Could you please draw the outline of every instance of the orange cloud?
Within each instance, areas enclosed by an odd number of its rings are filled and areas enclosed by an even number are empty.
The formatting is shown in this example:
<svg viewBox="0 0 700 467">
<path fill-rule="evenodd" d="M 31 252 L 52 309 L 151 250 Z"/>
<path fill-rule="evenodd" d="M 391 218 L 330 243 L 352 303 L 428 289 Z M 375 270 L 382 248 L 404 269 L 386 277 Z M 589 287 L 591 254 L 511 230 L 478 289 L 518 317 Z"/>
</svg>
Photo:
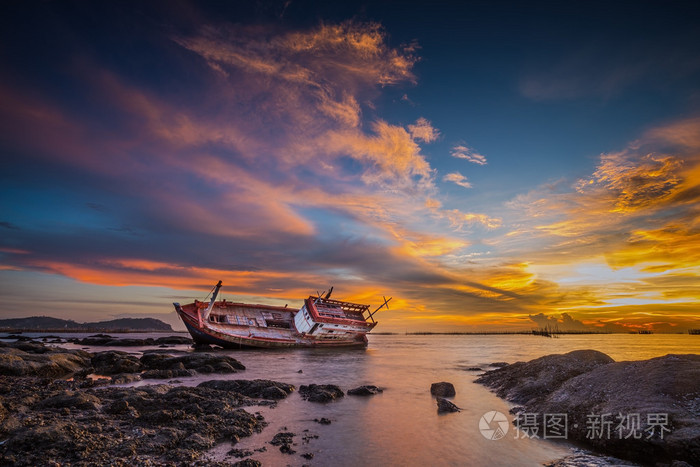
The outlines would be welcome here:
<svg viewBox="0 0 700 467">
<path fill-rule="evenodd" d="M 591 178 L 579 181 L 576 186 L 577 191 L 585 195 L 590 195 L 603 201 L 609 201 L 610 205 L 608 209 L 612 212 L 631 212 L 665 203 L 677 193 L 682 180 L 680 170 L 683 164 L 679 158 L 670 156 L 661 156 L 650 154 L 638 157 L 624 153 L 618 154 L 605 154 L 601 156 L 601 163 Z"/>
<path fill-rule="evenodd" d="M 464 188 L 472 188 L 472 186 L 465 176 L 458 172 L 454 172 L 447 174 L 443 177 L 443 181 L 452 182 Z"/>
<path fill-rule="evenodd" d="M 373 124 L 374 135 L 366 135 L 356 132 L 331 132 L 321 143 L 322 147 L 338 155 L 346 154 L 369 165 L 361 177 L 368 184 L 375 184 L 403 189 L 410 189 L 416 186 L 426 188 L 432 185 L 433 170 L 421 153 L 421 149 L 409 132 L 401 127 L 378 121 Z"/>
<path fill-rule="evenodd" d="M 438 130 L 434 128 L 428 120 L 422 117 L 417 120 L 415 124 L 409 124 L 407 128 L 414 140 L 421 140 L 427 143 L 434 142 L 439 138 L 440 134 Z"/>
</svg>

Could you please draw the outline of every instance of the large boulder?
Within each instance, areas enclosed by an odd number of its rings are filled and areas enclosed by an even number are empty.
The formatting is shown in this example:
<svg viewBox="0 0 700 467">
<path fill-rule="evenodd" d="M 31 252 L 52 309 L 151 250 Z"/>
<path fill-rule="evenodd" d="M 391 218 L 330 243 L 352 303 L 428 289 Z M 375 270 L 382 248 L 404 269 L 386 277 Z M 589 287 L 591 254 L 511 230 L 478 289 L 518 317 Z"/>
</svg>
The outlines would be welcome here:
<svg viewBox="0 0 700 467">
<path fill-rule="evenodd" d="M 191 370 L 195 370 L 200 373 L 233 373 L 239 370 L 244 370 L 246 367 L 234 358 L 223 355 L 218 355 L 206 353 L 189 353 L 184 355 L 178 356 L 156 353 L 146 353 L 141 357 L 141 361 L 148 370 L 179 370 L 184 369 Z"/>
<path fill-rule="evenodd" d="M 599 366 L 611 364 L 614 360 L 605 354 L 594 350 L 580 350 L 562 354 L 557 354 L 545 356 L 528 362 L 519 362 L 487 372 L 475 381 L 483 384 L 495 391 L 498 396 L 518 404 L 535 403 L 542 400 L 566 381 L 573 377 L 589 371 Z"/>
<path fill-rule="evenodd" d="M 90 354 L 80 350 L 71 350 L 48 347 L 38 344 L 19 343 L 14 346 L 0 347 L 0 375 L 17 376 L 60 377 L 76 373 L 90 366 Z"/>
<path fill-rule="evenodd" d="M 121 351 L 105 351 L 97 353 L 92 356 L 92 365 L 96 374 L 105 375 L 111 375 L 123 373 L 136 373 L 141 372 L 144 368 L 138 357 L 129 354 Z"/>
<path fill-rule="evenodd" d="M 598 368 L 567 381 L 536 406 L 543 413 L 569 413 L 569 434 L 574 439 L 585 440 L 591 445 L 611 454 L 644 462 L 652 459 L 658 462 L 681 460 L 694 465 L 700 465 L 700 355 L 669 355 L 645 361 L 619 362 Z M 596 414 L 603 431 L 600 436 L 589 433 L 589 414 Z M 609 437 L 605 428 L 605 422 L 611 422 Z"/>
<path fill-rule="evenodd" d="M 594 351 L 580 351 L 576 355 L 581 356 L 579 369 L 573 361 L 567 363 L 557 356 L 550 356 L 553 363 L 560 363 L 548 370 L 541 359 L 513 365 L 488 373 L 477 381 L 487 385 L 511 401 L 522 405 L 516 410 L 521 413 L 538 414 L 537 423 L 541 434 L 546 428 L 544 414 L 566 414 L 567 438 L 586 444 L 602 452 L 648 464 L 682 462 L 700 466 L 700 355 L 669 355 L 648 360 L 605 363 L 610 358 Z M 534 388 L 539 388 L 542 394 L 534 394 Z M 581 366 L 589 370 L 580 371 Z M 538 374 L 543 381 L 537 381 Z"/>
</svg>

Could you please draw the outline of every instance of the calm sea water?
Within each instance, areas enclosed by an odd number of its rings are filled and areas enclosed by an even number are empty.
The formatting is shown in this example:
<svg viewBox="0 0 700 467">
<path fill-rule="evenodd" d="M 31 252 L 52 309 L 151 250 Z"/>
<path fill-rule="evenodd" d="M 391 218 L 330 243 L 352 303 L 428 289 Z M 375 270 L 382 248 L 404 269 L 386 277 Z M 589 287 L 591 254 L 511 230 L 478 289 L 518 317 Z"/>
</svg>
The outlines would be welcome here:
<svg viewBox="0 0 700 467">
<path fill-rule="evenodd" d="M 456 336 L 372 335 L 367 350 L 298 350 L 222 351 L 243 362 L 248 370 L 232 375 L 207 375 L 180 379 L 177 384 L 195 385 L 207 379 L 270 379 L 295 384 L 336 384 L 345 390 L 364 384 L 373 384 L 385 389 L 384 393 L 369 397 L 348 396 L 336 402 L 321 404 L 303 401 L 296 392 L 273 408 L 250 408 L 262 413 L 270 424 L 262 433 L 242 440 L 234 447 L 242 449 L 268 448 L 253 455 L 265 465 L 293 465 L 346 466 L 369 465 L 472 465 L 487 466 L 510 465 L 539 465 L 571 454 L 572 446 L 565 442 L 536 439 L 516 439 L 513 426 L 501 440 L 486 439 L 479 430 L 479 420 L 488 411 L 498 411 L 508 415 L 509 405 L 474 381 L 480 372 L 466 370 L 471 367 L 488 368 L 489 363 L 503 361 L 510 363 L 580 349 L 594 349 L 606 353 L 617 361 L 646 359 L 671 353 L 700 353 L 700 336 L 680 335 L 568 335 L 555 339 L 526 335 Z M 431 382 L 451 381 L 456 389 L 455 404 L 464 410 L 459 413 L 438 415 L 435 399 L 429 393 Z M 296 455 L 283 454 L 268 443 L 279 430 L 296 432 Z M 213 459 L 236 461 L 226 454 L 232 445 L 224 443 L 210 453 Z M 320 425 L 313 420 L 322 417 L 330 419 L 331 425 Z M 119 348 L 137 354 L 145 349 L 135 348 Z M 170 349 L 174 352 L 189 351 L 184 345 Z M 304 444 L 302 435 L 319 435 Z M 305 452 L 315 456 L 310 461 L 299 456 Z M 150 380 L 135 383 L 139 385 L 163 382 Z"/>
</svg>

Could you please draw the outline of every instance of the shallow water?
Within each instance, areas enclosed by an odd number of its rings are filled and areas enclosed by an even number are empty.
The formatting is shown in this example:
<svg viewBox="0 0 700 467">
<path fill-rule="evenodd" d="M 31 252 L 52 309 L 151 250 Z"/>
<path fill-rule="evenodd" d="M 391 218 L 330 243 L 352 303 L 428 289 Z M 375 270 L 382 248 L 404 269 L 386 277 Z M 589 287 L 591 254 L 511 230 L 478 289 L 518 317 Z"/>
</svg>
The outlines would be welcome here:
<svg viewBox="0 0 700 467">
<path fill-rule="evenodd" d="M 248 369 L 232 375 L 204 375 L 179 379 L 179 384 L 194 385 L 209 379 L 270 379 L 293 384 L 335 384 L 346 390 L 364 384 L 373 384 L 385 389 L 383 394 L 367 397 L 347 396 L 338 401 L 325 404 L 303 401 L 298 393 L 294 393 L 273 408 L 250 408 L 251 412 L 260 411 L 270 424 L 262 433 L 241 440 L 234 448 L 252 450 L 266 446 L 265 452 L 255 452 L 252 457 L 268 465 L 328 465 L 339 466 L 372 465 L 539 465 L 572 454 L 572 446 L 563 441 L 517 438 L 512 424 L 504 438 L 497 440 L 486 439 L 479 429 L 479 420 L 488 411 L 499 411 L 512 421 L 508 404 L 480 385 L 473 383 L 480 371 L 469 371 L 470 366 L 489 370 L 489 363 L 503 361 L 510 363 L 580 349 L 594 349 L 604 352 L 617 361 L 646 359 L 672 353 L 700 353 L 700 336 L 655 334 L 651 335 L 612 334 L 608 335 L 565 335 L 555 339 L 523 335 L 498 335 L 422 336 L 380 335 L 370 336 L 370 346 L 365 350 L 230 350 L 222 351 L 241 361 Z M 452 381 L 457 391 L 452 400 L 463 412 L 438 415 L 435 399 L 429 393 L 431 382 Z M 268 443 L 279 430 L 295 432 L 296 454 L 284 454 Z M 231 461 L 237 460 L 226 455 L 231 446 L 225 443 L 211 452 L 212 458 Z M 137 353 L 148 349 L 122 347 L 117 350 Z M 313 419 L 330 418 L 331 425 L 319 425 Z M 162 383 L 166 381 L 144 380 L 135 385 Z M 169 351 L 189 351 L 186 346 L 176 346 Z M 319 435 L 305 443 L 302 435 Z M 310 461 L 299 456 L 311 452 L 314 457 Z M 105 349 L 94 347 L 91 352 Z"/>
</svg>

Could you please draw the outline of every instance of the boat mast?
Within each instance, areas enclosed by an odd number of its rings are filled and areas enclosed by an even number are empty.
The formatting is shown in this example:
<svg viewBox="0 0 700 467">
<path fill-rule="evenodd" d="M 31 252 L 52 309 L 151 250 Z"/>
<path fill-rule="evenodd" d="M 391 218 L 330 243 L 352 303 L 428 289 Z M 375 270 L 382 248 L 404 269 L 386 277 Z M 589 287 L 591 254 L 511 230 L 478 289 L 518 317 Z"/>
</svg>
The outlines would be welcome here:
<svg viewBox="0 0 700 467">
<path fill-rule="evenodd" d="M 200 326 L 202 326 L 202 322 L 206 322 L 207 319 L 212 310 L 219 291 L 222 285 L 222 281 L 220 280 L 215 287 L 213 292 L 212 297 L 208 306 L 200 315 Z"/>
<path fill-rule="evenodd" d="M 379 311 L 379 310 L 385 306 L 386 306 L 387 309 L 389 309 L 388 303 L 393 297 L 388 298 L 390 299 L 385 299 L 387 298 L 383 296 L 384 302 L 383 304 L 379 306 L 379 307 L 369 314 L 368 318 L 370 318 L 374 324 L 375 321 L 373 317 L 373 315 Z"/>
</svg>

